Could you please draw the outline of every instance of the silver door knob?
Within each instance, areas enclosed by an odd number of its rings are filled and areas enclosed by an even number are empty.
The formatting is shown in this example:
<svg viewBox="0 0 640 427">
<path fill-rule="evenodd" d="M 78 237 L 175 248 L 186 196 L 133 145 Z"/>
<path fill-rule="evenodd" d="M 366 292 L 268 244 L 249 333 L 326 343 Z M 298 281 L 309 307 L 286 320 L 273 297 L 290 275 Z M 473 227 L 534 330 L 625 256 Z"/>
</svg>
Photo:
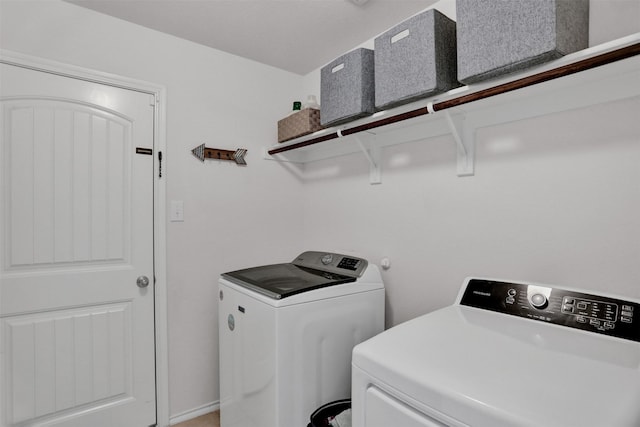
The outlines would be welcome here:
<svg viewBox="0 0 640 427">
<path fill-rule="evenodd" d="M 146 276 L 139 276 L 137 279 L 136 283 L 139 288 L 146 288 L 149 284 L 149 278 Z"/>
</svg>

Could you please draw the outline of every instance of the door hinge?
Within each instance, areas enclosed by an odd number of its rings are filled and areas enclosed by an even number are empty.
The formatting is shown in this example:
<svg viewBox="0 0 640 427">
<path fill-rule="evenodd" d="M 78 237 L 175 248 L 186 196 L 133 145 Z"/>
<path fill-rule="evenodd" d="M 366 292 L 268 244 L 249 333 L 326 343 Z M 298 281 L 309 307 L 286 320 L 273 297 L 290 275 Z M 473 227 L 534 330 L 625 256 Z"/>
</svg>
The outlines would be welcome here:
<svg viewBox="0 0 640 427">
<path fill-rule="evenodd" d="M 160 151 L 158 151 L 158 163 L 159 161 L 158 168 L 158 177 L 161 178 L 162 178 L 162 157 L 163 159 L 162 152 Z"/>
</svg>

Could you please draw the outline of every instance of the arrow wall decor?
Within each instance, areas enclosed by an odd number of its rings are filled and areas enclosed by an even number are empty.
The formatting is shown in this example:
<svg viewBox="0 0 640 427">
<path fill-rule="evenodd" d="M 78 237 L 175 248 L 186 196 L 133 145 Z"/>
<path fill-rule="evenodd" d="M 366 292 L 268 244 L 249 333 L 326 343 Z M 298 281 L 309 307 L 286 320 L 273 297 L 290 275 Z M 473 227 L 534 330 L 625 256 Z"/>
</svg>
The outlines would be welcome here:
<svg viewBox="0 0 640 427">
<path fill-rule="evenodd" d="M 199 159 L 200 159 L 203 163 L 205 159 L 213 159 L 234 161 L 237 165 L 245 165 L 247 164 L 244 158 L 245 154 L 247 153 L 247 149 L 228 150 L 218 149 L 205 147 L 205 143 L 200 145 L 192 150 L 193 155 Z"/>
</svg>

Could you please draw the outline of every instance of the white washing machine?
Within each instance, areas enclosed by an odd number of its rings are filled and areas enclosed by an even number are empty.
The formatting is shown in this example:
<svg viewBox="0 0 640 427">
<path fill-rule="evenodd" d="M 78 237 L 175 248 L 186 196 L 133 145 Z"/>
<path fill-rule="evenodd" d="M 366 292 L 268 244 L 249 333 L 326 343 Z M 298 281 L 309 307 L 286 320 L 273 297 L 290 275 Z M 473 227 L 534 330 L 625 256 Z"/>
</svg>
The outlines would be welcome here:
<svg viewBox="0 0 640 427">
<path fill-rule="evenodd" d="M 352 410 L 354 427 L 428 427 L 440 426 L 509 427 L 523 426 L 548 427 L 640 427 L 640 301 L 522 282 L 517 283 L 483 279 L 467 279 L 454 305 L 398 325 L 357 346 L 353 354 Z"/>
<path fill-rule="evenodd" d="M 260 266 L 223 274 L 219 282 L 220 395 L 221 427 L 306 427 L 313 410 L 329 402 L 350 397 L 351 385 L 351 353 L 355 345 L 381 332 L 384 328 L 384 288 L 378 268 L 364 259 L 332 253 L 305 252 L 289 263 Z"/>
</svg>

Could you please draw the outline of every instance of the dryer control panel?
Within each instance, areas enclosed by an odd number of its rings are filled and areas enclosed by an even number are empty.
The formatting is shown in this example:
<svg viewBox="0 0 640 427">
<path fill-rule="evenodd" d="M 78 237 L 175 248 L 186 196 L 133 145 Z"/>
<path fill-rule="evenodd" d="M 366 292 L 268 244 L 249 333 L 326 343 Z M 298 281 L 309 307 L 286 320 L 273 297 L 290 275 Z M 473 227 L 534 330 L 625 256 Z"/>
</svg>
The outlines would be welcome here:
<svg viewBox="0 0 640 427">
<path fill-rule="evenodd" d="M 640 303 L 576 291 L 535 284 L 496 281 L 483 279 L 469 279 L 459 304 L 559 325 L 640 342 Z"/>
</svg>

